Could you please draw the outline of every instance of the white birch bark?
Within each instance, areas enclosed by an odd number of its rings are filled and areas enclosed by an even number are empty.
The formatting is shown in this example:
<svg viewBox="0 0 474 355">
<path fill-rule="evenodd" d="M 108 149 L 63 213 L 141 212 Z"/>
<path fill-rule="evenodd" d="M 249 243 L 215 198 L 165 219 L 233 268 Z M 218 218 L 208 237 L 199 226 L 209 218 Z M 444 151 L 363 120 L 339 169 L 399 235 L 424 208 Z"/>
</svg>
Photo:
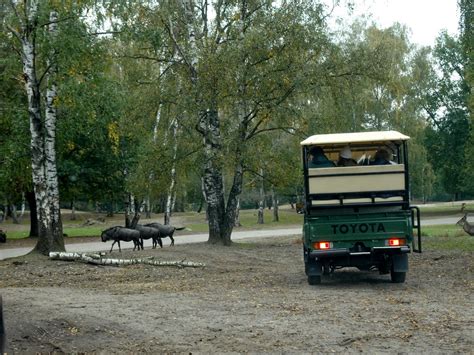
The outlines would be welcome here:
<svg viewBox="0 0 474 355">
<path fill-rule="evenodd" d="M 161 118 L 161 110 L 162 106 L 159 102 L 155 119 L 155 123 L 153 129 L 153 144 L 156 145 L 158 138 L 158 133 L 159 125 Z M 149 186 L 146 199 L 146 218 L 151 218 L 151 184 L 154 178 L 154 174 L 150 173 L 148 179 L 149 177 Z M 163 68 L 164 67 L 160 66 L 160 76 L 159 76 L 161 79 L 163 72 Z"/>
<path fill-rule="evenodd" d="M 161 104 L 159 104 L 158 107 L 156 116 L 155 120 L 155 124 L 153 130 L 153 143 L 156 143 L 157 141 L 158 133 L 158 129 L 161 118 Z M 160 68 L 160 72 L 161 74 L 161 70 Z"/>
<path fill-rule="evenodd" d="M 205 263 L 186 261 L 187 260 L 175 261 L 167 261 L 153 260 L 153 257 L 149 258 L 116 259 L 112 258 L 104 258 L 101 254 L 87 253 L 79 253 L 51 252 L 49 254 L 50 259 L 54 260 L 73 261 L 79 261 L 97 265 L 112 266 L 125 266 L 129 265 L 142 264 L 156 266 L 171 266 L 180 268 L 189 267 L 195 268 L 200 267 L 205 267 Z"/>
<path fill-rule="evenodd" d="M 25 194 L 26 193 L 22 192 L 22 198 L 20 214 L 20 221 L 23 218 L 26 207 L 26 199 Z"/>
<path fill-rule="evenodd" d="M 32 177 L 35 194 L 38 220 L 38 242 L 35 249 L 44 254 L 54 250 L 65 250 L 60 217 L 55 148 L 56 111 L 54 105 L 57 92 L 54 81 L 54 77 L 57 70 L 55 52 L 48 53 L 48 66 L 51 72 L 45 73 L 48 82 L 45 98 L 45 123 L 42 119 L 41 106 L 40 84 L 37 77 L 35 63 L 36 59 L 35 34 L 37 27 L 38 1 L 33 0 L 24 4 L 25 19 L 21 27 L 21 32 L 12 31 L 19 39 L 21 43 L 21 53 L 26 90 L 28 101 L 28 107 L 30 122 L 30 135 Z M 57 30 L 56 25 L 57 13 L 52 11 L 50 24 L 48 29 L 50 38 L 54 40 Z"/>
<path fill-rule="evenodd" d="M 196 32 L 194 24 L 194 7 L 193 0 L 179 0 L 184 11 L 186 19 L 186 27 L 188 36 L 189 46 L 189 53 L 187 54 L 187 58 L 183 58 L 188 61 L 188 65 L 191 71 L 191 77 L 194 84 L 196 84 L 197 80 L 197 68 L 198 60 L 197 53 Z"/>
<path fill-rule="evenodd" d="M 28 102 L 28 107 L 30 122 L 30 139 L 31 155 L 32 177 L 35 193 L 38 217 L 38 235 L 45 235 L 48 229 L 48 223 L 46 211 L 47 205 L 46 201 L 47 197 L 47 190 L 45 181 L 44 162 L 44 148 L 42 136 L 42 121 L 40 107 L 40 95 L 38 81 L 36 76 L 35 59 L 35 50 L 30 26 L 25 26 L 21 34 L 21 38 L 23 73 L 25 81 L 25 86 Z M 27 22 L 31 25 L 36 21 L 38 6 L 37 1 L 31 1 L 29 7 L 24 10 L 28 12 Z"/>
<path fill-rule="evenodd" d="M 240 220 L 240 198 L 237 198 L 237 206 L 235 214 L 234 225 L 234 227 L 240 227 L 242 226 Z"/>
<path fill-rule="evenodd" d="M 174 119 L 171 125 L 173 133 L 173 151 L 172 166 L 170 174 L 170 184 L 168 190 L 167 200 L 166 205 L 164 217 L 164 224 L 166 225 L 170 224 L 170 220 L 174 203 L 175 190 L 176 178 L 176 163 L 178 143 L 177 139 L 178 123 L 177 119 Z"/>
<path fill-rule="evenodd" d="M 53 236 L 62 235 L 62 227 L 60 209 L 60 204 L 55 144 L 56 140 L 57 108 L 56 110 L 57 91 L 56 78 L 58 69 L 56 59 L 56 54 L 54 50 L 49 54 L 48 65 L 50 68 L 47 79 L 46 100 L 45 109 L 45 177 L 48 194 L 48 208 L 47 212 L 51 225 Z M 53 41 L 57 36 L 57 27 L 58 13 L 51 10 L 49 29 L 50 37 Z"/>
</svg>

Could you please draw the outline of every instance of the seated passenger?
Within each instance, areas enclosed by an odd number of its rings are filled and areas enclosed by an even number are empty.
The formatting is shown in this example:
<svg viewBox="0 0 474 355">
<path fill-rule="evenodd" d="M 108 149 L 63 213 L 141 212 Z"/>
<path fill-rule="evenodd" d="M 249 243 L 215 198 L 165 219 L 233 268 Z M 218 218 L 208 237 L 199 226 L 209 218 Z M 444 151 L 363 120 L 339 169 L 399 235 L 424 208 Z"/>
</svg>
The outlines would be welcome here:
<svg viewBox="0 0 474 355">
<path fill-rule="evenodd" d="M 334 162 L 330 160 L 326 157 L 322 148 L 318 146 L 313 146 L 309 151 L 310 155 L 312 156 L 311 159 L 308 164 L 308 168 L 316 168 L 329 167 L 333 167 L 335 166 Z"/>
<path fill-rule="evenodd" d="M 352 158 L 352 154 L 351 150 L 349 146 L 345 146 L 339 154 L 339 159 L 337 163 L 337 166 L 356 166 L 357 164 L 357 162 L 353 159 Z"/>
<path fill-rule="evenodd" d="M 390 165 L 397 164 L 391 160 L 392 158 L 392 154 L 387 151 L 388 150 L 381 148 L 383 149 L 380 149 L 375 153 L 374 160 L 370 165 Z"/>
</svg>

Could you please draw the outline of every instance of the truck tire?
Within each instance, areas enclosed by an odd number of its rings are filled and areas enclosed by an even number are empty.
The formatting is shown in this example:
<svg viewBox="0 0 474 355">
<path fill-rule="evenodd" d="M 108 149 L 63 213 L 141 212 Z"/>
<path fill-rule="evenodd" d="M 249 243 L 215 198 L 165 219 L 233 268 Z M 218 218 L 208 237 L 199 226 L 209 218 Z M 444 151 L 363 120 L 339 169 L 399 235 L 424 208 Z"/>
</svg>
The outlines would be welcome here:
<svg viewBox="0 0 474 355">
<path fill-rule="evenodd" d="M 390 275 L 391 273 L 391 282 L 394 283 L 404 283 L 406 278 L 406 272 L 396 272 L 392 270 L 391 269 Z"/>
<path fill-rule="evenodd" d="M 308 276 L 308 284 L 311 285 L 319 285 L 321 282 L 321 277 L 320 275 L 314 276 L 314 275 L 312 276 Z"/>
</svg>

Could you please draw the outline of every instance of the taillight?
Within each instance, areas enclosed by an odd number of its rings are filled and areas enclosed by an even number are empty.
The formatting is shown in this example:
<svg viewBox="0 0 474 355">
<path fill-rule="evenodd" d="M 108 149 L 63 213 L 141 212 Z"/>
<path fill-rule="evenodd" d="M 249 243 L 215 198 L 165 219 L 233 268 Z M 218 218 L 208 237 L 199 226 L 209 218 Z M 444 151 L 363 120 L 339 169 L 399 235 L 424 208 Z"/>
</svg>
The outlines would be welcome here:
<svg viewBox="0 0 474 355">
<path fill-rule="evenodd" d="M 331 249 L 333 247 L 332 243 L 328 242 L 315 242 L 313 245 L 314 249 L 324 250 Z"/>
<path fill-rule="evenodd" d="M 402 238 L 391 238 L 386 241 L 386 244 L 389 246 L 401 246 L 406 244 L 406 240 Z"/>
</svg>

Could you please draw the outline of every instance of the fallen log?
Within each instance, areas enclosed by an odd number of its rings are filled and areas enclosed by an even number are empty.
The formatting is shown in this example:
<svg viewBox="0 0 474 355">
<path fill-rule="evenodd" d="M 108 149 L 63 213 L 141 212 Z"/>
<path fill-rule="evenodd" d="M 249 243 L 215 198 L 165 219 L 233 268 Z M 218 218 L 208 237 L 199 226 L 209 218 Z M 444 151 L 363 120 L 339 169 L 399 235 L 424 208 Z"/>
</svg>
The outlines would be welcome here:
<svg viewBox="0 0 474 355">
<path fill-rule="evenodd" d="M 49 256 L 52 260 L 75 261 L 85 262 L 96 265 L 113 266 L 123 266 L 139 264 L 158 266 L 170 266 L 182 268 L 183 267 L 204 267 L 205 263 L 193 262 L 184 260 L 178 261 L 165 261 L 153 260 L 153 257 L 145 258 L 119 259 L 107 258 L 100 254 L 93 253 L 59 252 L 50 252 Z"/>
</svg>

